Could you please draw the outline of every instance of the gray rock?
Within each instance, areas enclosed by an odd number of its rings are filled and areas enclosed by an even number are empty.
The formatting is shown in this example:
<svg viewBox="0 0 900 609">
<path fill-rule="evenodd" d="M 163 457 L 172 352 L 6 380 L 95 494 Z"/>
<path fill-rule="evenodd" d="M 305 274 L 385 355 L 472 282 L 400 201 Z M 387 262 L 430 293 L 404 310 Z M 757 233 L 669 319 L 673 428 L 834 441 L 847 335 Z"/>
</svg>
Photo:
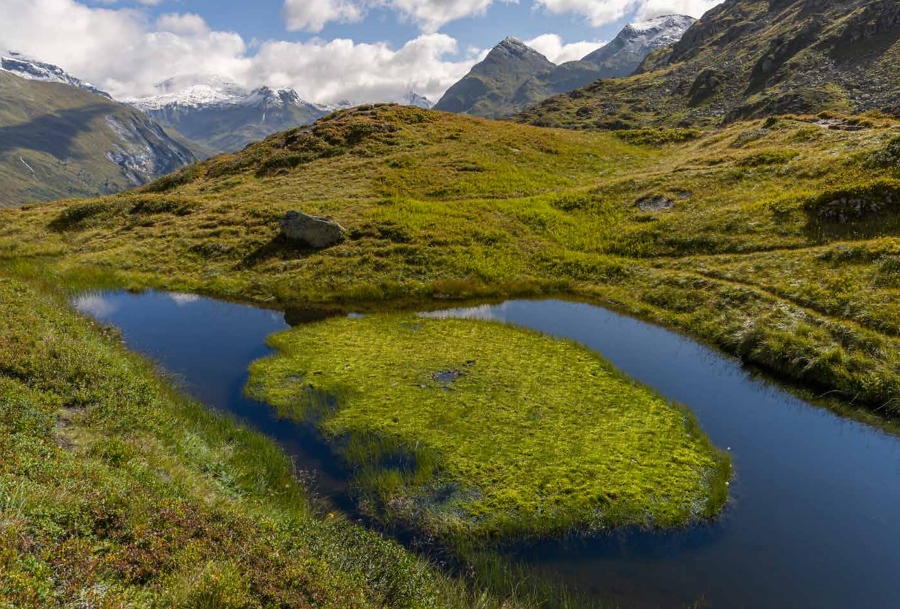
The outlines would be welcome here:
<svg viewBox="0 0 900 609">
<path fill-rule="evenodd" d="M 286 239 L 312 248 L 321 249 L 335 245 L 343 241 L 345 237 L 345 229 L 332 220 L 313 216 L 297 211 L 288 211 L 279 222 L 282 236 Z"/>
<path fill-rule="evenodd" d="M 642 212 L 657 211 L 664 211 L 672 209 L 674 205 L 674 201 L 662 196 L 647 196 L 636 201 L 636 205 Z"/>
</svg>

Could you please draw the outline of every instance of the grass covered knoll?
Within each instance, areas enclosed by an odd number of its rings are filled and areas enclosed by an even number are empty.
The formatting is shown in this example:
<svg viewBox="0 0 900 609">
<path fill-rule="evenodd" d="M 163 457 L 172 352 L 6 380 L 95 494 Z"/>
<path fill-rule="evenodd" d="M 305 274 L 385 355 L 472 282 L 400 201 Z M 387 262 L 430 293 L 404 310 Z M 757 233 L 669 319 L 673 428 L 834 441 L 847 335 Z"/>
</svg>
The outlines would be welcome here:
<svg viewBox="0 0 900 609">
<path fill-rule="evenodd" d="M 352 465 L 365 508 L 374 515 L 410 523 L 442 539 L 558 534 L 570 529 L 597 530 L 625 525 L 670 527 L 717 515 L 726 502 L 731 461 L 713 448 L 690 414 L 630 380 L 593 352 L 579 345 L 493 322 L 372 315 L 360 319 L 338 318 L 297 328 L 269 339 L 280 353 L 251 366 L 251 393 L 295 417 L 314 420 Z"/>
<path fill-rule="evenodd" d="M 113 330 L 97 326 L 71 311 L 63 298 L 32 283 L 0 275 L 0 539 L 0 607 L 17 609 L 59 607 L 309 608 L 506 608 L 534 606 L 511 598 L 501 602 L 448 579 L 398 545 L 345 520 L 318 515 L 308 504 L 306 489 L 296 481 L 292 464 L 269 440 L 208 412 L 204 407 L 171 391 L 142 359 L 127 353 Z"/>
<path fill-rule="evenodd" d="M 779 117 L 736 124 L 714 131 L 658 129 L 596 133 L 542 129 L 394 106 L 378 106 L 337 113 L 313 126 L 277 135 L 244 151 L 192 166 L 143 190 L 107 198 L 46 204 L 0 213 L 0 257 L 15 267 L 44 266 L 66 278 L 86 275 L 128 287 L 155 287 L 287 306 L 316 303 L 370 308 L 439 299 L 565 293 L 605 303 L 680 329 L 780 375 L 881 415 L 900 413 L 900 292 L 895 269 L 900 250 L 900 121 L 830 114 Z M 333 217 L 349 230 L 345 243 L 323 251 L 303 251 L 278 240 L 278 219 L 290 208 Z"/>
</svg>

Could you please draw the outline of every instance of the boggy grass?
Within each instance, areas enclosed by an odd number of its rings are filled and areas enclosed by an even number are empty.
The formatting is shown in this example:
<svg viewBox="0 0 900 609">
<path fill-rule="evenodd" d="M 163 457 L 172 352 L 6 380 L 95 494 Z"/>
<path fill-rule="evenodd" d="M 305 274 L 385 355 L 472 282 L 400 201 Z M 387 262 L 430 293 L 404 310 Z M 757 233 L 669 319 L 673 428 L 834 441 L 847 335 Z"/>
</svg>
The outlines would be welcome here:
<svg viewBox="0 0 900 609">
<path fill-rule="evenodd" d="M 292 463 L 271 441 L 209 411 L 169 389 L 143 360 L 124 351 L 115 331 L 97 326 L 71 310 L 63 298 L 40 287 L 40 279 L 23 280 L 0 274 L 0 527 L 0 605 L 21 608 L 76 607 L 166 607 L 234 609 L 285 607 L 379 608 L 384 607 L 508 608 L 538 606 L 534 596 L 499 597 L 446 577 L 402 547 L 341 518 L 318 514 L 308 501 L 307 491 L 296 479 Z"/>
<path fill-rule="evenodd" d="M 715 516 L 726 503 L 730 460 L 714 449 L 690 415 L 619 373 L 596 354 L 576 344 L 493 322 L 370 314 L 362 319 L 338 318 L 299 327 L 269 339 L 280 353 L 251 365 L 251 394 L 298 418 L 313 418 L 353 467 L 363 506 L 376 517 L 410 524 L 442 539 L 551 535 L 574 529 L 593 531 L 626 525 L 672 527 Z"/>
<path fill-rule="evenodd" d="M 556 131 L 390 106 L 343 112 L 316 126 L 276 135 L 237 154 L 218 157 L 141 191 L 85 202 L 62 202 L 0 212 L 0 259 L 21 267 L 23 259 L 45 266 L 64 280 L 91 275 L 128 288 L 155 287 L 286 307 L 314 303 L 370 308 L 461 298 L 566 294 L 587 297 L 671 325 L 803 385 L 833 394 L 883 415 L 900 413 L 900 309 L 891 260 L 898 253 L 897 122 L 882 118 L 859 121 L 857 132 L 824 128 L 819 117 L 777 117 L 705 132 L 640 131 L 620 134 Z M 348 229 L 348 240 L 336 247 L 314 253 L 291 247 L 277 238 L 279 215 L 292 208 L 335 218 Z M 641 209 L 640 200 L 662 201 L 659 209 Z M 869 256 L 844 257 L 842 250 L 871 252 Z"/>
</svg>

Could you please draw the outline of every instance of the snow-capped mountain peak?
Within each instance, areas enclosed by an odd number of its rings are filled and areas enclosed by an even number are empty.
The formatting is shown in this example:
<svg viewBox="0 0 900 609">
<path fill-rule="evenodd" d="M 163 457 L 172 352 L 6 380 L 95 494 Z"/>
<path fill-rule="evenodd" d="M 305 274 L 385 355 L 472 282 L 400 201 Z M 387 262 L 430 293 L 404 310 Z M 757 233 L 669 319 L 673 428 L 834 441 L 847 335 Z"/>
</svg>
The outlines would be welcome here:
<svg viewBox="0 0 900 609">
<path fill-rule="evenodd" d="M 637 39 L 652 40 L 658 43 L 664 43 L 666 39 L 670 39 L 672 44 L 680 40 L 684 33 L 696 20 L 691 17 L 683 15 L 667 15 L 651 19 L 631 23 L 623 29 L 620 35 L 630 39 Z"/>
<path fill-rule="evenodd" d="M 624 75 L 630 73 L 651 51 L 677 43 L 695 22 L 694 18 L 683 15 L 669 15 L 632 23 L 623 28 L 612 42 L 585 57 L 583 61 L 615 69 L 620 68 Z"/>
<path fill-rule="evenodd" d="M 431 109 L 434 105 L 434 103 L 426 97 L 419 94 L 413 91 L 409 91 L 400 99 L 399 103 L 403 105 L 419 107 L 425 109 Z"/>
<path fill-rule="evenodd" d="M 282 108 L 292 105 L 300 107 L 313 106 L 300 98 L 296 91 L 286 88 L 273 88 L 265 86 L 250 90 L 226 78 L 213 75 L 187 75 L 169 79 L 155 86 L 156 94 L 147 97 L 127 99 L 125 102 L 146 112 L 158 111 L 170 108 L 196 109 L 235 106 L 258 106 L 269 109 L 274 108 Z"/>
<path fill-rule="evenodd" d="M 39 61 L 16 52 L 11 52 L 7 55 L 0 56 L 0 70 L 10 73 L 25 79 L 46 82 L 60 83 L 74 86 L 111 99 L 108 94 L 95 86 L 72 76 L 59 67 L 55 65 Z"/>
<path fill-rule="evenodd" d="M 168 107 L 195 108 L 220 105 L 237 104 L 251 95 L 250 91 L 227 79 L 211 75 L 189 75 L 172 78 L 162 82 L 155 86 L 156 94 L 147 97 L 122 100 L 143 111 L 159 110 Z"/>
</svg>

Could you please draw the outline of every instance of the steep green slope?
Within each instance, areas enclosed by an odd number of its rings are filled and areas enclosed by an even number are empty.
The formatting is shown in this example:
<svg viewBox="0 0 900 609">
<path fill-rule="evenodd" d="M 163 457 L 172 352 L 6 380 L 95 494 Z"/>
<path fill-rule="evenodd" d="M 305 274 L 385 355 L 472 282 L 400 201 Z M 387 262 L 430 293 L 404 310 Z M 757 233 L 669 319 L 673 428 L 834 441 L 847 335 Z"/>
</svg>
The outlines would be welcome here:
<svg viewBox="0 0 900 609">
<path fill-rule="evenodd" d="M 167 136 L 160 126 L 139 112 L 106 98 L 69 85 L 26 80 L 0 71 L 0 206 L 11 206 L 29 202 L 76 196 L 94 196 L 116 192 L 148 182 L 194 161 L 195 157 L 190 151 Z"/>
<path fill-rule="evenodd" d="M 900 115 L 900 4 L 893 0 L 728 0 L 705 14 L 670 51 L 651 55 L 636 76 L 626 79 L 597 82 L 571 93 L 552 98 L 518 116 L 518 120 L 538 125 L 580 128 L 624 128 L 640 126 L 708 126 L 775 114 L 819 112 L 825 110 L 854 113 L 877 110 Z"/>
<path fill-rule="evenodd" d="M 565 293 L 606 302 L 679 328 L 783 376 L 885 414 L 900 410 L 900 294 L 895 276 L 900 247 L 900 123 L 887 119 L 850 119 L 837 115 L 805 116 L 740 123 L 718 131 L 649 130 L 612 133 L 541 129 L 396 106 L 379 106 L 338 113 L 309 127 L 274 136 L 238 154 L 223 156 L 189 168 L 137 192 L 95 200 L 52 204 L 0 213 L 0 255 L 9 261 L 40 260 L 64 274 L 95 273 L 129 287 L 154 286 L 290 305 L 354 303 L 354 308 L 376 308 L 380 302 L 443 300 L 450 298 Z M 289 208 L 333 217 L 349 230 L 347 241 L 321 252 L 299 249 L 279 239 L 279 218 Z"/>
</svg>

